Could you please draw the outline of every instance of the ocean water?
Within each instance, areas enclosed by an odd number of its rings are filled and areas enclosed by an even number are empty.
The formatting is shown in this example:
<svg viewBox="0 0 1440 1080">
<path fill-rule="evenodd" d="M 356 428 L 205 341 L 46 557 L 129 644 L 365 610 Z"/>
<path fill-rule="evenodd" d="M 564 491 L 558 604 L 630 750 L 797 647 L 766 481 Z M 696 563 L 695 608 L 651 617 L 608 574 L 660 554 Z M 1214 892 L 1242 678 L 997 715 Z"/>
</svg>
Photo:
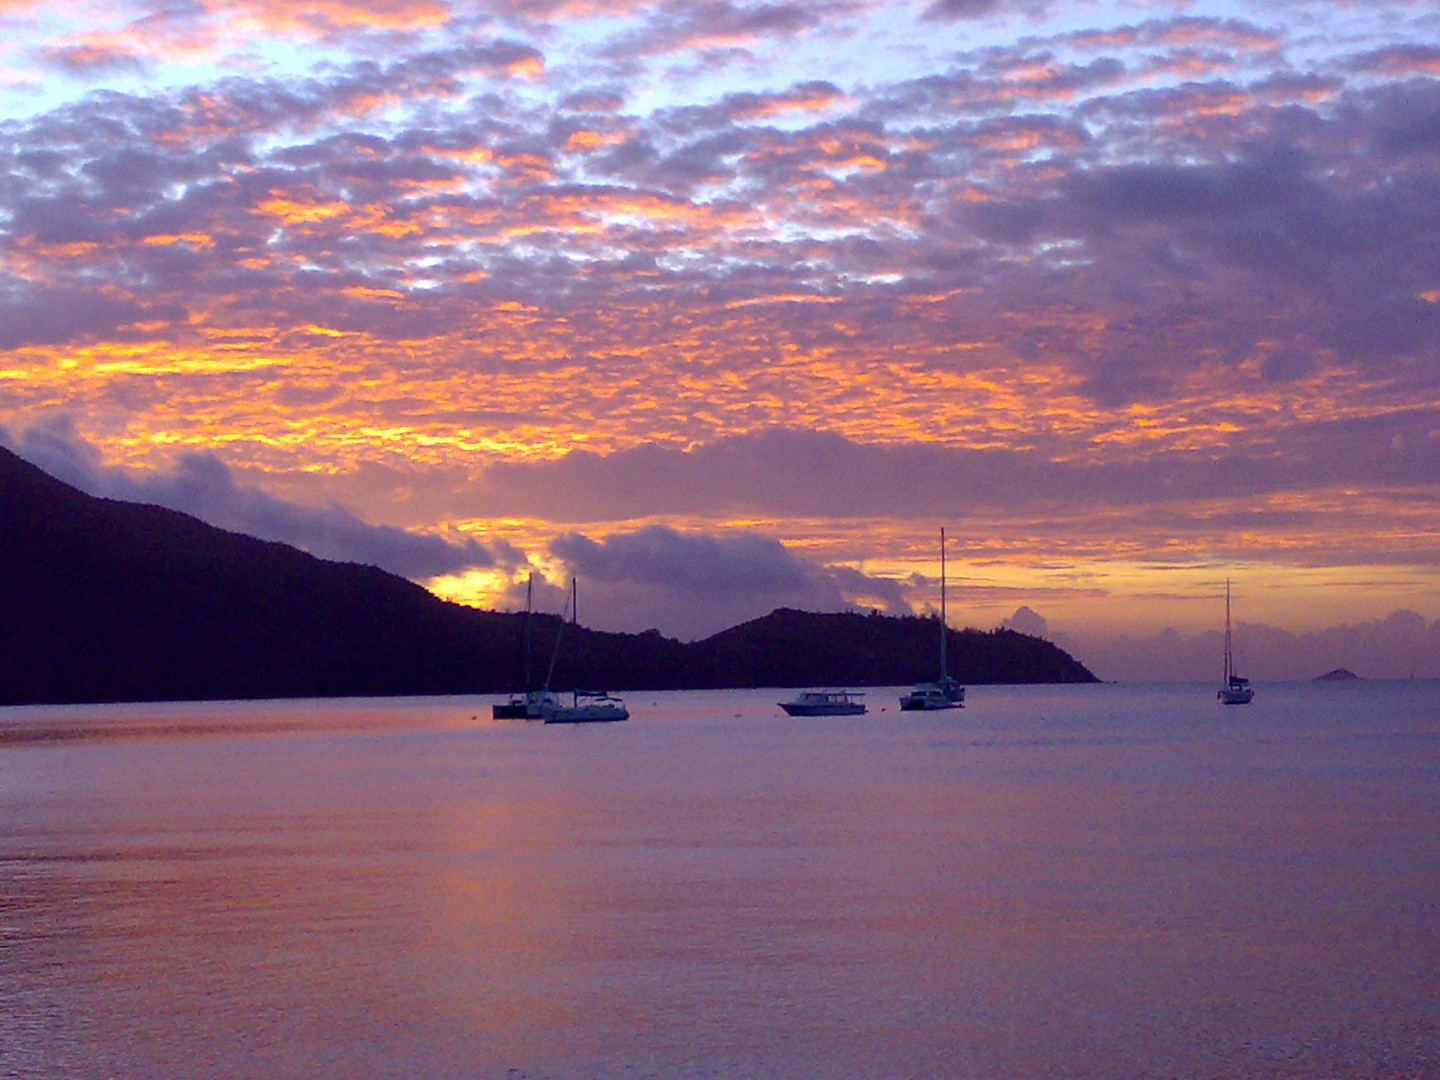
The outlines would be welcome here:
<svg viewBox="0 0 1440 1080">
<path fill-rule="evenodd" d="M 1440 1077 L 1440 682 L 1259 685 L 1254 705 L 1224 709 L 1209 686 L 972 687 L 963 712 L 899 713 L 895 691 L 869 690 L 866 717 L 788 719 L 775 691 L 629 694 L 629 723 L 564 728 L 489 718 L 490 697 L 0 709 L 0 1078 L 176 1080 L 737 1078 L 1015 1080 Z"/>
</svg>

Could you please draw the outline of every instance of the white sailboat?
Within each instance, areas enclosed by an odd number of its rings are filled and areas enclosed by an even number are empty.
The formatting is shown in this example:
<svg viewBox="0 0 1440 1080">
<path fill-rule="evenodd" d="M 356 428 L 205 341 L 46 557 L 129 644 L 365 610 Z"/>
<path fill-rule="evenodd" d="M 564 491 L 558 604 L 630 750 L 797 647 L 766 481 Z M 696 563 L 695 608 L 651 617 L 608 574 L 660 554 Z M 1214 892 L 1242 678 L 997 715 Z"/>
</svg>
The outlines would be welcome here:
<svg viewBox="0 0 1440 1080">
<path fill-rule="evenodd" d="M 1217 694 L 1217 700 L 1226 705 L 1250 704 L 1254 696 L 1254 690 L 1249 684 L 1249 680 L 1235 673 L 1232 643 L 1230 582 L 1227 578 L 1226 585 L 1225 632 L 1224 637 L 1224 682 Z"/>
<path fill-rule="evenodd" d="M 940 531 L 941 573 L 941 597 L 939 663 L 939 676 L 937 680 L 919 684 L 900 698 L 901 711 L 929 711 L 964 707 L 965 687 L 947 674 L 947 649 L 948 627 L 946 604 L 946 570 L 945 531 L 943 526 Z"/>
<path fill-rule="evenodd" d="M 556 639 L 539 708 L 540 718 L 545 724 L 611 722 L 628 720 L 628 709 L 622 700 L 606 693 L 576 689 L 571 692 L 571 702 L 567 706 L 559 696 L 551 693 L 549 689 L 564 625 L 563 621 Z M 578 622 L 578 581 L 572 577 L 572 587 L 569 607 L 572 626 Z"/>
</svg>

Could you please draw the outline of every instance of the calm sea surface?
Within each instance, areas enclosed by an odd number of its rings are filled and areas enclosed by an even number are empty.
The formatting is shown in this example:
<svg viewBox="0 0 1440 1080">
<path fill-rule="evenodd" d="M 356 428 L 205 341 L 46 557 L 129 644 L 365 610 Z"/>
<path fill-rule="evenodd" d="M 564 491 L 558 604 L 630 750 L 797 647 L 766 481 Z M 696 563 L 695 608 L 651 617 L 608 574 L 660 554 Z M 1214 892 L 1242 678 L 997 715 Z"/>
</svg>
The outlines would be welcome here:
<svg viewBox="0 0 1440 1080">
<path fill-rule="evenodd" d="M 158 1079 L 721 1078 L 1019 1080 L 1440 1077 L 1440 682 L 1261 685 L 1253 706 L 1223 709 L 1208 686 L 971 687 L 964 712 L 901 714 L 893 691 L 870 691 L 864 718 L 787 719 L 775 691 L 629 694 L 628 724 L 568 728 L 489 719 L 490 697 L 0 709 L 0 1078 Z"/>
</svg>

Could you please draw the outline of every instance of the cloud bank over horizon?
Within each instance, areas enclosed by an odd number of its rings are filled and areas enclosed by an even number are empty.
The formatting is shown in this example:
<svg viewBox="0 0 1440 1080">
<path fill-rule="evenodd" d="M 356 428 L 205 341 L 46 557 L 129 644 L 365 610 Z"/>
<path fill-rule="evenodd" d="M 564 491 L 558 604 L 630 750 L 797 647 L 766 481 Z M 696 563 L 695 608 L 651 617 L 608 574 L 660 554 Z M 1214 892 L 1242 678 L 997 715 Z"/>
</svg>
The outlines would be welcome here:
<svg viewBox="0 0 1440 1080">
<path fill-rule="evenodd" d="M 575 531 L 557 534 L 536 559 L 502 541 L 487 547 L 469 538 L 460 544 L 387 526 L 369 526 L 340 505 L 311 508 L 287 504 L 236 482 L 220 460 L 182 454 L 171 471 L 124 470 L 100 466 L 95 448 L 77 439 L 68 423 L 60 421 L 15 436 L 0 427 L 0 443 L 63 481 L 97 496 L 170 507 L 229 530 L 287 543 L 324 558 L 367 563 L 418 581 L 475 568 L 523 568 L 532 576 L 534 609 L 568 613 L 568 579 L 583 580 L 582 622 L 597 629 L 634 633 L 652 629 L 682 640 L 698 640 L 783 607 L 814 611 L 878 610 L 891 615 L 934 613 L 935 607 L 923 599 L 935 582 L 867 576 L 849 567 L 824 565 L 803 556 L 773 537 L 742 531 L 704 533 L 654 526 L 595 539 Z M 1251 622 L 1236 625 L 1237 654 L 1248 673 L 1258 680 L 1305 680 L 1335 668 L 1347 668 L 1366 678 L 1440 678 L 1440 624 L 1403 608 L 1379 620 L 1302 632 Z M 1213 677 L 1222 636 L 1216 629 L 1186 635 L 1171 627 L 1145 637 L 1109 637 L 1083 625 L 1056 632 L 1041 613 L 1024 604 L 994 625 L 1056 642 L 1107 682 L 1204 681 Z M 524 581 L 517 576 L 495 606 L 518 611 L 527 597 Z M 554 580 L 535 566 L 548 563 Z M 952 594 L 963 603 L 965 585 Z"/>
</svg>

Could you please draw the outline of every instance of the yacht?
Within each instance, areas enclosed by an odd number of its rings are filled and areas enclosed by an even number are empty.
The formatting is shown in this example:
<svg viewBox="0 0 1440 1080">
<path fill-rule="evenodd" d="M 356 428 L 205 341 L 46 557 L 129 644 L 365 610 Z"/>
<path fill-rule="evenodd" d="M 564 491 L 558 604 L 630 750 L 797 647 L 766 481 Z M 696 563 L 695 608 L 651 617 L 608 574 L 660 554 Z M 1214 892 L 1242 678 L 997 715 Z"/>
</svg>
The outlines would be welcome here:
<svg viewBox="0 0 1440 1080">
<path fill-rule="evenodd" d="M 507 702 L 492 705 L 492 714 L 494 719 L 511 719 L 544 720 L 544 710 L 548 707 L 562 705 L 559 695 L 547 690 L 533 690 L 520 694 L 512 695 Z"/>
<path fill-rule="evenodd" d="M 1235 673 L 1232 643 L 1230 608 L 1230 580 L 1226 580 L 1226 605 L 1224 647 L 1224 682 L 1217 694 L 1217 700 L 1226 705 L 1238 705 L 1251 703 L 1254 696 L 1254 690 L 1249 684 L 1249 680 Z"/>
<path fill-rule="evenodd" d="M 917 711 L 938 710 L 964 707 L 965 687 L 952 678 L 945 677 L 934 682 L 917 684 L 912 690 L 901 696 L 900 707 L 902 711 Z"/>
<path fill-rule="evenodd" d="M 919 684 L 900 698 L 901 711 L 931 711 L 964 707 L 965 687 L 947 674 L 947 649 L 948 627 L 946 605 L 945 529 L 940 530 L 941 572 L 941 595 L 939 657 L 939 676 L 936 680 Z"/>
<path fill-rule="evenodd" d="M 568 705 L 558 696 L 549 691 L 562 634 L 557 632 L 544 689 L 540 692 L 544 697 L 539 706 L 539 717 L 545 724 L 571 724 L 624 721 L 630 717 L 623 700 L 602 692 L 574 690 Z M 578 620 L 578 580 L 573 578 L 569 605 L 570 625 L 576 625 Z M 561 631 L 565 628 L 562 620 Z"/>
<path fill-rule="evenodd" d="M 857 715 L 866 713 L 866 705 L 860 699 L 864 694 L 843 689 L 803 690 L 794 699 L 778 703 L 789 716 L 814 716 Z"/>
<path fill-rule="evenodd" d="M 576 691 L 571 694 L 571 703 L 567 705 L 554 695 L 541 708 L 541 718 L 545 724 L 611 722 L 627 720 L 630 716 L 623 700 L 602 692 Z"/>
<path fill-rule="evenodd" d="M 524 692 L 511 695 L 508 701 L 492 704 L 492 718 L 497 719 L 517 719 L 538 720 L 542 718 L 541 708 L 545 701 L 553 696 L 547 691 L 531 689 L 531 660 L 532 608 L 534 577 L 533 572 L 527 581 L 526 603 L 517 659 L 517 668 L 520 684 L 526 688 Z"/>
</svg>

